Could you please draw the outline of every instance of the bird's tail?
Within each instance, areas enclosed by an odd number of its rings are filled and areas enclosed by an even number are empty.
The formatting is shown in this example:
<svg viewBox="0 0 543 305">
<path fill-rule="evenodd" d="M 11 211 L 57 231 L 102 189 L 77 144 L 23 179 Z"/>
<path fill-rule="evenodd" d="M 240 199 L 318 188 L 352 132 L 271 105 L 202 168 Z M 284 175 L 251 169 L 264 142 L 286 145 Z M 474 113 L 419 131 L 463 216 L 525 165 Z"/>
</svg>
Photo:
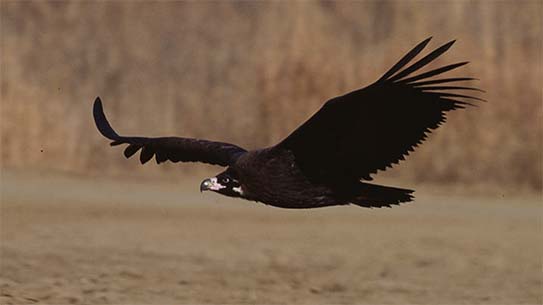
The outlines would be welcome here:
<svg viewBox="0 0 543 305">
<path fill-rule="evenodd" d="M 366 183 L 360 183 L 359 185 L 358 194 L 354 198 L 350 199 L 350 203 L 365 207 L 389 207 L 392 205 L 398 205 L 404 202 L 409 202 L 414 199 L 413 190 L 391 187 Z"/>
</svg>

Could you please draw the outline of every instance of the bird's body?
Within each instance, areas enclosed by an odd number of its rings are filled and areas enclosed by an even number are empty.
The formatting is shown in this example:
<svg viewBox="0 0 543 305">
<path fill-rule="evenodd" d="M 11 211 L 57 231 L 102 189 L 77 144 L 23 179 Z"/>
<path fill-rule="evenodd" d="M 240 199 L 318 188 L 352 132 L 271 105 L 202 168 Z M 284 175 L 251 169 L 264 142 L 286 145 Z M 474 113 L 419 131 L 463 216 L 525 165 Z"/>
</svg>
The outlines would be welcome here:
<svg viewBox="0 0 543 305">
<path fill-rule="evenodd" d="M 127 159 L 141 149 L 140 160 L 144 164 L 154 156 L 158 164 L 167 160 L 174 162 L 198 161 L 228 167 L 225 171 L 214 177 L 203 181 L 200 190 L 210 190 L 227 196 L 242 198 L 284 208 L 312 208 L 337 205 L 354 204 L 365 207 L 381 207 L 411 201 L 413 190 L 370 184 L 362 181 L 372 180 L 371 175 L 399 162 L 426 138 L 427 134 L 444 122 L 446 112 L 470 105 L 465 99 L 480 99 L 448 91 L 453 90 L 479 90 L 469 87 L 434 85 L 468 80 L 472 78 L 425 79 L 462 66 L 466 63 L 453 64 L 411 77 L 406 77 L 421 68 L 446 51 L 454 42 L 447 43 L 407 68 L 403 67 L 424 48 L 430 39 L 426 39 L 414 48 L 376 82 L 369 86 L 331 99 L 313 116 L 278 144 L 267 148 L 248 151 L 233 144 L 178 137 L 152 138 L 119 136 L 108 123 L 103 112 L 101 101 L 98 97 L 94 106 L 94 116 L 98 128 L 103 135 L 113 141 L 112 145 L 129 144 L 124 153 Z"/>
<path fill-rule="evenodd" d="M 350 180 L 311 181 L 303 172 L 297 163 L 294 154 L 290 151 L 272 147 L 245 153 L 232 165 L 225 171 L 230 177 L 234 177 L 241 185 L 241 197 L 249 200 L 258 201 L 271 205 L 284 208 L 312 208 L 348 204 L 358 200 L 360 205 L 364 205 L 364 200 L 372 201 L 373 206 L 379 206 L 377 198 L 372 198 L 371 191 L 376 192 L 386 189 L 390 191 L 397 190 L 395 194 L 399 198 L 387 198 L 391 200 L 380 204 L 387 205 L 410 199 L 412 191 L 386 187 Z"/>
<path fill-rule="evenodd" d="M 246 199 L 263 202 L 272 205 L 280 207 L 303 208 L 330 205 L 330 191 L 324 186 L 312 184 L 303 174 L 297 165 L 293 154 L 288 151 L 271 148 L 268 148 L 249 152 L 241 156 L 236 163 L 231 166 L 228 171 L 235 177 L 238 177 L 241 187 L 242 193 Z M 276 192 L 279 188 L 282 192 Z"/>
</svg>

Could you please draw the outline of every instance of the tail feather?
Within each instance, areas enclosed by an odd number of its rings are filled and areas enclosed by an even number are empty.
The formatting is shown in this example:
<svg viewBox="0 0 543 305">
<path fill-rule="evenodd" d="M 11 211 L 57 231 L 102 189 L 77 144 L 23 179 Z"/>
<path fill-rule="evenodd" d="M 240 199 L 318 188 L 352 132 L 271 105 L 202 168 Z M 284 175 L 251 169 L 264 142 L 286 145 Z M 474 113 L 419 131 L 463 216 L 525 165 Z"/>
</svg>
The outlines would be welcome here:
<svg viewBox="0 0 543 305">
<path fill-rule="evenodd" d="M 399 205 L 400 203 L 413 201 L 414 197 L 412 194 L 414 190 L 405 189 L 366 183 L 361 183 L 358 194 L 350 200 L 350 203 L 364 207 L 391 207 L 391 205 Z"/>
</svg>

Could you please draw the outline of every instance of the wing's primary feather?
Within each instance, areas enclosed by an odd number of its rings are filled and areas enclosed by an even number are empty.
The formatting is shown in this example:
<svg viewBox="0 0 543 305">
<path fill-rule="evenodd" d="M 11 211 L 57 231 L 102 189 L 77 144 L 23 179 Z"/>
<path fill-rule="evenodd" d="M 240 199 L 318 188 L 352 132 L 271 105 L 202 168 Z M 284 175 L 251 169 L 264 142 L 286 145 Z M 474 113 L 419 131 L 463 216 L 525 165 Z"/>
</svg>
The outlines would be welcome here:
<svg viewBox="0 0 543 305">
<path fill-rule="evenodd" d="M 369 86 L 329 100 L 319 111 L 274 148 L 290 150 L 295 156 L 297 163 L 309 179 L 331 183 L 337 183 L 343 180 L 370 180 L 373 173 L 391 166 L 402 160 L 426 139 L 427 135 L 445 121 L 447 111 L 464 108 L 470 104 L 462 99 L 480 100 L 480 98 L 449 92 L 456 89 L 479 90 L 476 88 L 469 88 L 456 86 L 424 87 L 426 85 L 472 80 L 466 77 L 431 80 L 426 79 L 462 66 L 465 62 L 449 65 L 407 78 L 411 74 L 425 66 L 444 53 L 451 47 L 454 41 L 447 43 L 403 70 L 400 70 L 423 49 L 429 38 L 416 46 L 376 82 Z"/>
<path fill-rule="evenodd" d="M 455 41 L 453 40 L 442 46 L 421 59 L 409 67 L 387 80 L 392 81 L 398 80 L 404 77 L 409 75 L 414 72 L 425 66 L 448 50 L 454 43 Z"/>
<path fill-rule="evenodd" d="M 457 86 L 427 86 L 425 87 L 417 87 L 425 91 L 440 90 L 469 90 L 482 92 L 484 93 L 485 91 L 478 88 L 471 87 Z"/>
<path fill-rule="evenodd" d="M 419 75 L 404 79 L 400 80 L 399 82 L 407 84 L 409 84 L 418 80 L 423 79 L 429 78 L 457 68 L 467 64 L 470 62 L 459 62 L 461 63 L 457 63 L 449 65 L 420 74 Z"/>
<path fill-rule="evenodd" d="M 393 75 L 402 68 L 421 52 L 426 46 L 432 38 L 433 37 L 430 37 L 420 43 L 416 46 L 403 57 L 391 68 L 376 82 L 380 82 L 387 79 Z"/>
<path fill-rule="evenodd" d="M 448 83 L 452 82 L 465 81 L 477 80 L 479 79 L 468 77 L 458 77 L 456 78 L 448 78 L 433 80 L 426 81 L 420 82 L 411 83 L 409 84 L 415 87 L 434 84 Z"/>
<path fill-rule="evenodd" d="M 108 139 L 112 140 L 111 145 L 129 144 L 124 151 L 124 157 L 129 158 L 135 154 L 141 149 L 140 158 L 142 164 L 148 162 L 154 155 L 157 163 L 161 163 L 167 160 L 174 162 L 200 162 L 223 166 L 228 166 L 234 163 L 240 155 L 246 152 L 246 150 L 235 145 L 227 143 L 210 141 L 190 138 L 172 137 L 161 137 L 157 138 L 120 136 L 115 132 L 105 117 L 101 100 L 98 96 L 94 103 L 93 110 L 93 114 L 96 125 L 101 134 Z"/>
<path fill-rule="evenodd" d="M 104 113 L 102 103 L 100 97 L 96 97 L 93 107 L 93 115 L 96 125 L 98 129 L 102 135 L 109 139 L 115 140 L 121 137 L 113 130 L 113 129 L 107 120 Z"/>
</svg>

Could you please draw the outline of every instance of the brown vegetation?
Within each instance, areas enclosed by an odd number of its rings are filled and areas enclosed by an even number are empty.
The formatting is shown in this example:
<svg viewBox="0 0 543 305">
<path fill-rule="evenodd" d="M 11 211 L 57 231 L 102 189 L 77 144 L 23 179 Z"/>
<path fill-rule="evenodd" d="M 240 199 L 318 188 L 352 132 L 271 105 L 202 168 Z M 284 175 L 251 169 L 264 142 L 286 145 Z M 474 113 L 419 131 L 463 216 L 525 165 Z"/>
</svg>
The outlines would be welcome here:
<svg viewBox="0 0 543 305">
<path fill-rule="evenodd" d="M 424 181 L 473 183 L 483 181 L 503 186 L 541 188 L 542 176 L 541 39 L 542 5 L 540 1 L 447 1 L 281 2 L 2 2 L 1 158 L 3 167 L 53 169 L 81 173 L 95 171 L 152 173 L 162 169 L 179 171 L 179 166 L 139 168 L 135 161 L 120 162 L 120 152 L 112 153 L 94 127 L 91 117 L 91 105 L 95 96 L 100 95 L 115 127 L 122 133 L 153 135 L 169 134 L 231 141 L 249 148 L 271 145 L 286 135 L 316 110 L 328 98 L 368 84 L 376 79 L 412 46 L 428 36 L 434 36 L 433 47 L 452 39 L 459 39 L 454 48 L 435 65 L 470 59 L 471 65 L 456 73 L 481 78 L 476 85 L 488 90 L 484 97 L 490 102 L 451 116 L 448 124 L 431 137 L 401 168 L 387 175 Z M 195 167 L 186 165 L 182 170 L 187 171 Z"/>
</svg>

